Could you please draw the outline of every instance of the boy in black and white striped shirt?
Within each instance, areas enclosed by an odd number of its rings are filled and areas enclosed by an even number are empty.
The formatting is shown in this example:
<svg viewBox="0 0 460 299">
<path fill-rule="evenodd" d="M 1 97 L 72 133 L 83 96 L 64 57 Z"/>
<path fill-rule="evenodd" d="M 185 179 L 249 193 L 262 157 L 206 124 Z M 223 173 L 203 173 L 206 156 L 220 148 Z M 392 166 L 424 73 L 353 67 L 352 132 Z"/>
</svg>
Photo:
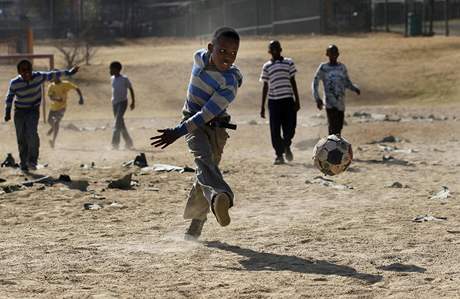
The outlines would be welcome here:
<svg viewBox="0 0 460 299">
<path fill-rule="evenodd" d="M 273 58 L 263 65 L 260 81 L 264 83 L 262 95 L 262 102 L 260 116 L 265 119 L 265 103 L 268 93 L 268 99 L 269 117 L 272 145 L 275 150 L 276 156 L 274 163 L 275 165 L 284 164 L 284 160 L 283 153 L 287 161 L 293 161 L 293 155 L 290 148 L 295 132 L 297 112 L 300 108 L 299 96 L 295 79 L 296 68 L 292 59 L 281 56 L 282 49 L 279 41 L 275 40 L 270 42 L 268 52 Z"/>
</svg>

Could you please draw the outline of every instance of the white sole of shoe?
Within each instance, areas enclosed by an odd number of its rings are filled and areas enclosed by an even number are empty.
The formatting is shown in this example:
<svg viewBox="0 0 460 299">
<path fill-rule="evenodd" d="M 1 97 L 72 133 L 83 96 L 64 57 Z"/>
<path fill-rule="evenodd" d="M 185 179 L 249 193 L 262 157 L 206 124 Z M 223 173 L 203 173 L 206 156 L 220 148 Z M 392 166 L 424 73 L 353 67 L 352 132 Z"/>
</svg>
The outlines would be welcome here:
<svg viewBox="0 0 460 299">
<path fill-rule="evenodd" d="M 230 224 L 231 220 L 228 211 L 230 207 L 230 199 L 227 194 L 223 193 L 216 195 L 215 199 L 214 197 L 213 207 L 217 222 L 222 226 L 226 226 Z"/>
</svg>

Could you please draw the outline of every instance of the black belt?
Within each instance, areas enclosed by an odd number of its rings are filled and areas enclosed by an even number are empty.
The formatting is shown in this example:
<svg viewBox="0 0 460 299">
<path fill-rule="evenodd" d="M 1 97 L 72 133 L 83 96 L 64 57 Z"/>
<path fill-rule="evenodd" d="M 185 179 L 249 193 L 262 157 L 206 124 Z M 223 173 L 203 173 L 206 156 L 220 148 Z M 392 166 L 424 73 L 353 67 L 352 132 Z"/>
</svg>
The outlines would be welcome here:
<svg viewBox="0 0 460 299">
<path fill-rule="evenodd" d="M 233 130 L 235 130 L 237 129 L 237 125 L 236 124 L 232 124 L 228 122 L 216 120 L 211 120 L 207 125 L 213 128 L 217 127 L 220 128 L 225 128 Z"/>
</svg>

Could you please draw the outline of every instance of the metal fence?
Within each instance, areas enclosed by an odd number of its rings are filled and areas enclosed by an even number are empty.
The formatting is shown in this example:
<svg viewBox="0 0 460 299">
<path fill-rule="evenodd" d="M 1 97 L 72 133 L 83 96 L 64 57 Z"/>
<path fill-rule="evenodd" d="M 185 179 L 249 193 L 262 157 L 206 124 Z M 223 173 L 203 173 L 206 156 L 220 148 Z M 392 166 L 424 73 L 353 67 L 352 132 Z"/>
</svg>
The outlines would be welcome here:
<svg viewBox="0 0 460 299">
<path fill-rule="evenodd" d="M 375 31 L 398 32 L 407 36 L 428 35 L 460 35 L 460 0 L 374 0 L 372 4 L 372 29 Z"/>
</svg>

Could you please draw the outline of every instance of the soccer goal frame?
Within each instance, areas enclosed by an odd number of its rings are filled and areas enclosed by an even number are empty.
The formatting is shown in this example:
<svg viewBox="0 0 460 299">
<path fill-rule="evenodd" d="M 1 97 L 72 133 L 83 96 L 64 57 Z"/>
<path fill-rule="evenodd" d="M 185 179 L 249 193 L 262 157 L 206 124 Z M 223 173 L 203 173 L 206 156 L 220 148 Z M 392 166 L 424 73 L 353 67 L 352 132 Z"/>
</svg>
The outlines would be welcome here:
<svg viewBox="0 0 460 299">
<path fill-rule="evenodd" d="M 49 68 L 50 71 L 54 69 L 54 54 L 9 54 L 5 55 L 0 55 L 0 61 L 4 60 L 9 61 L 23 59 L 35 60 L 36 59 L 46 59 L 48 60 Z M 46 106 L 45 87 L 43 83 L 42 88 L 42 105 L 43 121 L 46 125 L 47 122 L 46 111 Z"/>
</svg>

